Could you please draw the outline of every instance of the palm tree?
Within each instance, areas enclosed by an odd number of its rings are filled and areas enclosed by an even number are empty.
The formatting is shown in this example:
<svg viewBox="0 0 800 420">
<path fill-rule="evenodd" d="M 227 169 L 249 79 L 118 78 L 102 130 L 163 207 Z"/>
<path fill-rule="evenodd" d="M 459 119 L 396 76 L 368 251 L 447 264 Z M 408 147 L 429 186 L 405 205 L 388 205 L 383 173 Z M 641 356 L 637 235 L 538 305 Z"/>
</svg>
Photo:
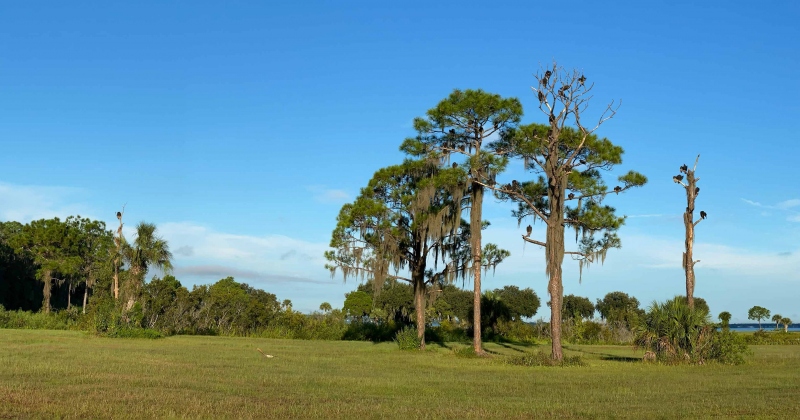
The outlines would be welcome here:
<svg viewBox="0 0 800 420">
<path fill-rule="evenodd" d="M 136 237 L 132 244 L 125 243 L 123 247 L 123 257 L 129 268 L 129 274 L 124 289 L 125 297 L 127 301 L 127 309 L 131 308 L 139 291 L 144 283 L 145 276 L 149 268 L 154 266 L 167 273 L 171 272 L 173 267 L 171 263 L 172 254 L 166 241 L 156 234 L 156 225 L 151 223 L 141 222 L 136 226 Z"/>
<path fill-rule="evenodd" d="M 788 328 L 792 323 L 791 319 L 787 318 L 789 317 L 785 317 L 780 320 L 780 321 L 784 326 L 784 331 L 787 332 L 788 332 Z"/>
<path fill-rule="evenodd" d="M 783 317 L 779 314 L 775 314 L 772 318 L 772 321 L 776 323 L 776 330 L 780 329 L 779 328 L 779 324 L 780 324 Z"/>
<path fill-rule="evenodd" d="M 732 316 L 730 312 L 726 311 L 722 311 L 718 316 L 722 324 L 723 329 L 727 330 L 728 328 L 729 330 L 729 322 Z"/>
</svg>

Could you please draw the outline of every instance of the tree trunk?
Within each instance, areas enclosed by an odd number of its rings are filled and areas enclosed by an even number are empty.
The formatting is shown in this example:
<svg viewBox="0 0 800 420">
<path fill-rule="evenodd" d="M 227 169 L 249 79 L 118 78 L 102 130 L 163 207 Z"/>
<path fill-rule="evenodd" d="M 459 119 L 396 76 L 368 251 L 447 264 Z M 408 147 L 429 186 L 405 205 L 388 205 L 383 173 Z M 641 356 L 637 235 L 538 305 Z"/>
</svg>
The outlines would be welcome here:
<svg viewBox="0 0 800 420">
<path fill-rule="evenodd" d="M 420 341 L 420 350 L 425 350 L 425 326 L 426 328 L 425 319 L 425 287 L 424 278 L 418 278 L 415 275 L 414 282 L 414 296 L 417 330 L 417 335 Z"/>
<path fill-rule="evenodd" d="M 86 308 L 88 297 L 88 284 L 85 288 L 85 290 L 83 300 L 82 313 L 85 314 L 86 314 Z"/>
<path fill-rule="evenodd" d="M 784 330 L 787 334 L 788 332 L 788 330 L 789 324 L 784 324 Z"/>
<path fill-rule="evenodd" d="M 561 315 L 563 295 L 562 265 L 565 251 L 564 240 L 565 231 L 564 222 L 564 194 L 566 187 L 566 176 L 559 176 L 552 168 L 551 176 L 548 176 L 549 180 L 548 190 L 549 210 L 550 214 L 547 222 L 546 243 L 546 273 L 549 279 L 548 290 L 551 300 L 551 322 L 552 360 L 563 361 L 563 355 L 561 339 L 562 327 L 562 319 Z M 554 165 L 552 162 L 547 164 Z"/>
<path fill-rule="evenodd" d="M 116 301 L 119 297 L 119 259 L 118 257 L 114 259 L 115 267 L 115 268 L 113 280 L 113 292 L 114 298 Z"/>
<path fill-rule="evenodd" d="M 51 281 L 52 283 L 51 274 L 51 270 L 45 270 L 42 274 L 42 280 L 44 284 L 43 291 L 43 309 L 42 307 L 44 313 L 50 313 Z"/>
<path fill-rule="evenodd" d="M 694 228 L 693 213 L 695 209 L 696 189 L 696 179 L 693 169 L 688 169 L 686 173 L 687 187 L 686 185 L 687 205 L 684 216 L 685 234 L 685 251 L 683 255 L 683 267 L 685 271 L 686 287 L 686 293 L 688 305 L 691 309 L 694 309 L 694 297 L 695 279 L 693 254 L 694 232 Z"/>
<path fill-rule="evenodd" d="M 472 267 L 474 279 L 474 290 L 473 303 L 474 307 L 473 326 L 473 347 L 476 354 L 484 355 L 485 353 L 482 347 L 481 312 L 481 246 L 482 242 L 481 238 L 482 218 L 482 204 L 484 192 L 483 186 L 473 181 L 471 196 L 470 221 L 470 240 L 473 262 Z"/>
<path fill-rule="evenodd" d="M 70 310 L 71 308 L 71 295 L 72 289 L 70 284 L 68 284 L 68 303 L 67 310 Z"/>
</svg>

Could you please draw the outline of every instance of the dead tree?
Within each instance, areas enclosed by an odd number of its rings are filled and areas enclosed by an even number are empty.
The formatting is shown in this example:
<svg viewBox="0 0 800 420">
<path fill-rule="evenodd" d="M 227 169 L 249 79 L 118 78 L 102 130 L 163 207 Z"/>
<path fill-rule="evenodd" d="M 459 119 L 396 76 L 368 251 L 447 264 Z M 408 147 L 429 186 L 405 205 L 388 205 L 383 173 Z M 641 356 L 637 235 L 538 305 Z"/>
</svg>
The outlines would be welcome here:
<svg viewBox="0 0 800 420">
<path fill-rule="evenodd" d="M 691 170 L 684 164 L 679 168 L 680 174 L 673 177 L 674 182 L 683 186 L 686 192 L 687 205 L 685 211 L 683 219 L 685 227 L 685 249 L 682 259 L 682 267 L 685 271 L 686 289 L 686 294 L 689 307 L 694 309 L 694 299 L 695 277 L 694 266 L 701 260 L 693 260 L 693 248 L 695 236 L 695 227 L 708 216 L 705 211 L 700 211 L 700 218 L 695 222 L 693 216 L 695 208 L 695 202 L 700 190 L 696 183 L 701 179 L 695 177 L 696 166 L 699 160 L 699 154 L 694 165 Z"/>
<path fill-rule="evenodd" d="M 603 261 L 609 249 L 621 247 L 616 231 L 624 222 L 624 217 L 615 216 L 615 208 L 601 204 L 610 193 L 616 194 L 646 184 L 646 176 L 633 171 L 618 177 L 619 184 L 611 188 L 605 185 L 600 172 L 610 170 L 622 161 L 623 149 L 594 134 L 601 124 L 614 116 L 617 108 L 613 102 L 606 107 L 594 126 L 586 126 L 584 117 L 591 98 L 592 85 L 586 83 L 586 77 L 579 71 L 568 72 L 555 64 L 537 74 L 537 86 L 533 88 L 540 109 L 549 123 L 522 126 L 506 135 L 493 145 L 495 153 L 523 160 L 525 169 L 538 176 L 533 180 L 524 182 L 513 181 L 509 184 L 484 185 L 494 191 L 498 198 L 518 202 L 518 210 L 512 213 L 520 223 L 526 218 L 542 221 L 546 228 L 545 240 L 531 239 L 532 228 L 522 235 L 523 241 L 544 247 L 551 307 L 552 359 L 563 360 L 561 340 L 561 314 L 563 294 L 562 267 L 564 256 L 568 255 L 579 262 L 580 269 L 594 262 Z M 575 230 L 577 250 L 565 251 L 565 232 L 567 228 Z"/>
<path fill-rule="evenodd" d="M 117 230 L 117 235 L 114 239 L 116 250 L 116 254 L 113 261 L 114 265 L 113 292 L 114 298 L 115 300 L 119 298 L 119 271 L 121 260 L 123 241 L 122 231 L 123 229 L 123 224 L 122 217 L 123 219 L 125 205 L 123 205 L 122 210 L 116 213 L 116 216 L 119 221 L 119 226 Z"/>
</svg>

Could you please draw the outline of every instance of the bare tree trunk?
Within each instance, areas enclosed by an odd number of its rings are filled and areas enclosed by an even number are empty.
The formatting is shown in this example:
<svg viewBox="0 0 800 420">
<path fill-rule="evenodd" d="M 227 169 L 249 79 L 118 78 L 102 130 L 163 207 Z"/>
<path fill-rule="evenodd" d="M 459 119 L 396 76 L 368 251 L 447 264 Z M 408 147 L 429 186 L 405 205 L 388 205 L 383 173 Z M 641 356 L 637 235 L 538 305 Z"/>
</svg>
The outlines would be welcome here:
<svg viewBox="0 0 800 420">
<path fill-rule="evenodd" d="M 566 186 L 566 177 L 553 173 L 549 178 L 548 194 L 550 215 L 547 222 L 546 243 L 546 273 L 549 277 L 548 290 L 551 301 L 551 322 L 552 360 L 563 361 L 563 355 L 561 339 L 562 329 L 562 316 L 563 288 L 562 267 L 565 249 L 564 242 L 565 231 L 564 224 L 564 193 Z"/>
<path fill-rule="evenodd" d="M 42 274 L 42 280 L 44 284 L 43 291 L 43 313 L 50 313 L 51 283 L 52 283 L 51 272 L 50 270 L 45 270 Z"/>
<path fill-rule="evenodd" d="M 415 275 L 414 282 L 414 295 L 416 316 L 417 332 L 418 339 L 420 340 L 420 350 L 425 350 L 425 327 L 426 329 L 425 320 L 425 287 L 424 278 L 418 278 Z"/>
<path fill-rule="evenodd" d="M 687 182 L 685 186 L 687 201 L 687 206 L 684 214 L 685 236 L 685 250 L 682 263 L 685 272 L 686 286 L 686 293 L 688 305 L 691 309 L 694 309 L 694 297 L 695 279 L 694 266 L 698 261 L 693 260 L 694 229 L 696 225 L 693 219 L 693 213 L 695 209 L 695 201 L 699 190 L 696 185 L 699 179 L 695 178 L 696 160 L 694 168 L 685 170 Z"/>
<path fill-rule="evenodd" d="M 68 284 L 68 305 L 67 310 L 70 310 L 71 308 L 71 298 L 72 288 L 70 284 Z"/>
<path fill-rule="evenodd" d="M 88 288 L 89 290 L 88 284 L 85 288 L 85 290 L 83 300 L 82 313 L 85 314 L 86 314 L 86 307 L 88 299 Z"/>
<path fill-rule="evenodd" d="M 119 297 L 119 257 L 118 257 L 114 259 L 115 268 L 113 286 L 113 292 L 114 298 L 116 301 Z"/>
<path fill-rule="evenodd" d="M 474 279 L 474 290 L 473 303 L 474 307 L 473 326 L 473 346 L 475 353 L 481 355 L 485 354 L 482 345 L 481 314 L 481 247 L 482 241 L 481 237 L 482 219 L 482 204 L 484 192 L 483 186 L 473 181 L 471 195 L 470 222 L 470 241 L 473 260 L 472 266 Z"/>
</svg>

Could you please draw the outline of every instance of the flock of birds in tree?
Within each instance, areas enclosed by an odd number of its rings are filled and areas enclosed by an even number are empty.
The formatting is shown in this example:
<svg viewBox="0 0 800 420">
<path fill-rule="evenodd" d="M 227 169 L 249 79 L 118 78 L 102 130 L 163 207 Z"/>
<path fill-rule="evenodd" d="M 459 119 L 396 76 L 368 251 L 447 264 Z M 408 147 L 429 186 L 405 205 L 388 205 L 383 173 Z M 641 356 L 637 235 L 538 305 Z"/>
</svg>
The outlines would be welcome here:
<svg viewBox="0 0 800 420">
<path fill-rule="evenodd" d="M 680 174 L 673 176 L 674 183 L 682 184 L 684 176 Z M 688 167 L 685 163 L 679 168 L 680 172 L 688 174 Z M 700 211 L 700 215 L 701 219 L 706 219 L 707 215 L 706 211 Z M 695 186 L 694 192 L 696 197 L 699 194 L 700 188 Z M 688 207 L 687 210 L 688 212 Z"/>
<path fill-rule="evenodd" d="M 567 99 L 566 92 L 571 88 L 571 84 L 564 84 L 558 91 L 558 95 L 563 99 Z M 547 70 L 541 80 L 541 84 L 546 87 L 552 74 L 551 70 Z M 538 93 L 538 98 L 540 103 L 545 102 L 546 96 L 540 89 Z M 578 79 L 578 81 L 582 87 L 586 80 L 586 76 L 582 75 Z"/>
</svg>

